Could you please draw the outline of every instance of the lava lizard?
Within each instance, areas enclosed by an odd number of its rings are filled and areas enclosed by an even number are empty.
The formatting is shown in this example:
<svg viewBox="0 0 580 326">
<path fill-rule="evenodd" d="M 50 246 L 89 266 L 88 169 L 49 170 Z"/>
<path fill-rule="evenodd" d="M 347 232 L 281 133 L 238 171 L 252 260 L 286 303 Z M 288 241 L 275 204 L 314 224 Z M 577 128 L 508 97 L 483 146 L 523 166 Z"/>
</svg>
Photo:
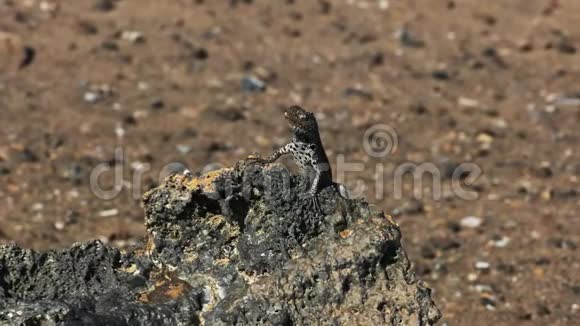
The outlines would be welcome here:
<svg viewBox="0 0 580 326">
<path fill-rule="evenodd" d="M 320 138 L 317 121 L 313 113 L 307 111 L 296 105 L 288 107 L 283 113 L 292 131 L 293 135 L 292 141 L 275 152 L 267 158 L 261 158 L 258 154 L 253 154 L 248 158 L 265 163 L 272 163 L 284 154 L 291 154 L 295 163 L 299 166 L 301 172 L 310 178 L 314 176 L 311 186 L 307 194 L 311 199 L 317 212 L 321 212 L 320 206 L 317 197 L 318 190 L 334 184 L 332 180 L 332 171 Z"/>
</svg>

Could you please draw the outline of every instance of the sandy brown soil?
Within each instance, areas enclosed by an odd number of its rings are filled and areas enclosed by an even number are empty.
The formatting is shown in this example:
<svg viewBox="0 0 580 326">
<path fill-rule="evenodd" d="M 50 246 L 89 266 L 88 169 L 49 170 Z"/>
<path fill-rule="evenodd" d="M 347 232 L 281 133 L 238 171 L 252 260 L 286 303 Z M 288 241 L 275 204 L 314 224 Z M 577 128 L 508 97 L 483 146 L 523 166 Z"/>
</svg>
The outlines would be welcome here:
<svg viewBox="0 0 580 326">
<path fill-rule="evenodd" d="M 580 190 L 580 131 L 580 2 L 573 0 L 450 0 L 330 1 L 76 0 L 50 1 L 0 0 L 0 44 L 0 242 L 14 241 L 26 247 L 53 248 L 98 237 L 121 246 L 137 241 L 143 232 L 139 194 L 158 184 L 162 167 L 178 161 L 195 171 L 233 163 L 254 151 L 267 154 L 290 138 L 279 109 L 295 103 L 316 111 L 327 151 L 336 168 L 337 157 L 343 154 L 346 161 L 364 163 L 364 171 L 346 174 L 346 183 L 352 189 L 359 179 L 369 186 L 364 195 L 377 206 L 396 215 L 417 273 L 434 289 L 434 296 L 448 325 L 503 325 L 514 324 L 569 325 L 580 323 L 580 219 L 578 215 Z M 477 191 L 478 200 L 464 200 L 451 193 L 448 180 L 443 181 L 444 198 L 411 199 L 412 183 L 407 179 L 403 199 L 394 198 L 393 180 L 397 167 L 406 162 L 433 163 L 446 171 L 465 161 L 481 166 L 483 174 L 470 189 Z M 383 159 L 366 155 L 362 138 L 366 130 L 379 122 L 396 128 L 399 143 L 396 151 Z M 111 200 L 100 199 L 90 188 L 90 174 L 98 166 L 123 169 L 123 190 Z M 378 164 L 384 166 L 385 195 L 377 197 L 374 187 Z M 106 173 L 100 184 L 111 185 L 112 173 Z M 253 77 L 264 83 L 265 90 L 251 83 Z M 481 225 L 466 226 L 470 216 Z M 123 150 L 123 157 L 115 157 L 116 148 Z"/>
</svg>

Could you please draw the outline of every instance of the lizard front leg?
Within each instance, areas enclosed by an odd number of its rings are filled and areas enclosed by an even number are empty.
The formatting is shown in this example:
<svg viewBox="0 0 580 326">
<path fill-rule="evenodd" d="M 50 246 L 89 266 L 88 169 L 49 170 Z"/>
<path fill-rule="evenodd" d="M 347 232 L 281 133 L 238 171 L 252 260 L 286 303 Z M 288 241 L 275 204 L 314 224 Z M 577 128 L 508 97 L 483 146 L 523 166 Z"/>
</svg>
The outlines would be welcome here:
<svg viewBox="0 0 580 326">
<path fill-rule="evenodd" d="M 312 165 L 315 171 L 315 176 L 312 182 L 312 184 L 308 193 L 308 195 L 311 199 L 316 211 L 320 214 L 322 211 L 317 197 L 318 187 L 320 182 L 321 174 L 322 176 L 322 171 L 321 167 L 313 162 L 313 164 Z"/>
<path fill-rule="evenodd" d="M 287 154 L 291 152 L 291 149 L 290 151 L 291 144 L 287 144 L 279 149 L 264 160 L 268 163 L 272 163 L 277 160 L 277 159 L 283 155 Z"/>
<path fill-rule="evenodd" d="M 274 162 L 280 157 L 291 152 L 291 145 L 293 144 L 287 144 L 266 158 L 265 159 L 261 157 L 257 154 L 253 154 L 247 159 L 253 160 L 264 163 L 272 163 Z"/>
</svg>

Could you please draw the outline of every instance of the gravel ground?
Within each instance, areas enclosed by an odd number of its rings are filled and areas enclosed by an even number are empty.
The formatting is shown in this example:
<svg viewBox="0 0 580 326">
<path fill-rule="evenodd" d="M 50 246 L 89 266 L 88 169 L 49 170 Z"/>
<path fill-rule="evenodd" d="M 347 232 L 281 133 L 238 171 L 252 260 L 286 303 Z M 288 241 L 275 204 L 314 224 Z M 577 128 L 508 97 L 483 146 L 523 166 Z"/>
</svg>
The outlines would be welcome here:
<svg viewBox="0 0 580 326">
<path fill-rule="evenodd" d="M 0 240 L 38 249 L 60 247 L 96 238 L 124 247 L 140 239 L 144 231 L 140 194 L 158 184 L 162 176 L 185 165 L 195 173 L 233 163 L 254 151 L 266 155 L 290 139 L 280 108 L 296 103 L 317 113 L 325 147 L 337 173 L 337 162 L 358 163 L 357 172 L 346 172 L 342 181 L 393 216 L 402 228 L 405 244 L 418 275 L 434 289 L 433 297 L 444 315 L 441 325 L 500 325 L 515 324 L 568 325 L 580 323 L 580 253 L 579 185 L 580 55 L 580 2 L 573 0 L 474 0 L 342 1 L 64 0 L 60 1 L 0 0 Z M 450 180 L 454 170 L 481 167 L 482 175 L 465 187 L 474 198 L 462 198 Z M 417 167 L 437 167 L 436 186 L 426 177 L 422 186 L 408 177 L 398 183 L 401 170 L 420 171 Z M 364 146 L 366 135 L 381 137 L 380 131 L 398 144 L 385 153 Z M 90 179 L 103 171 L 99 181 L 101 192 Z"/>
</svg>

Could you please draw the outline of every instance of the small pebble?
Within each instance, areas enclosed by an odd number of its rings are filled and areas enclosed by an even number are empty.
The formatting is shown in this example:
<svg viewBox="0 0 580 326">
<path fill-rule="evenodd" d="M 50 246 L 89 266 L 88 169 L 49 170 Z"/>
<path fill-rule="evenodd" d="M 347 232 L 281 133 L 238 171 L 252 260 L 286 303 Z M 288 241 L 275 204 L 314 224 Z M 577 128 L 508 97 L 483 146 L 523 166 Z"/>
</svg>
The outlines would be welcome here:
<svg viewBox="0 0 580 326">
<path fill-rule="evenodd" d="M 59 5 L 56 3 L 51 2 L 47 1 L 41 1 L 39 5 L 40 10 L 44 12 L 52 13 L 56 12 L 59 8 Z"/>
<path fill-rule="evenodd" d="M 89 103 L 95 103 L 100 100 L 101 97 L 100 97 L 98 93 L 91 91 L 87 91 L 89 92 L 85 92 L 83 96 L 84 101 L 88 102 Z"/>
<path fill-rule="evenodd" d="M 115 9 L 115 4 L 113 0 L 97 0 L 94 6 L 95 10 L 106 12 L 111 11 Z"/>
<path fill-rule="evenodd" d="M 357 86 L 358 87 L 347 87 L 343 92 L 344 96 L 349 97 L 358 97 L 364 99 L 368 101 L 372 101 L 373 99 L 373 94 Z"/>
<path fill-rule="evenodd" d="M 208 59 L 209 55 L 208 51 L 204 48 L 198 48 L 194 50 L 193 50 L 192 54 L 194 58 L 200 60 L 204 60 Z"/>
<path fill-rule="evenodd" d="M 495 247 L 502 248 L 506 247 L 510 242 L 511 240 L 509 237 L 503 236 L 496 240 L 494 240 L 494 243 Z"/>
<path fill-rule="evenodd" d="M 557 46 L 558 51 L 561 53 L 569 55 L 573 55 L 575 54 L 577 50 L 576 48 L 567 37 L 562 37 L 558 43 Z"/>
<path fill-rule="evenodd" d="M 476 139 L 479 143 L 488 144 L 492 143 L 494 139 L 490 134 L 486 133 L 479 133 L 476 138 Z"/>
<path fill-rule="evenodd" d="M 471 108 L 475 108 L 479 107 L 480 103 L 477 100 L 469 98 L 464 97 L 460 97 L 458 100 L 458 105 L 464 107 Z"/>
<path fill-rule="evenodd" d="M 425 46 L 425 45 L 424 41 L 418 39 L 410 32 L 408 28 L 404 27 L 397 31 L 395 35 L 396 37 L 403 46 L 413 48 L 421 48 Z"/>
<path fill-rule="evenodd" d="M 121 38 L 135 44 L 139 43 L 143 43 L 145 40 L 145 38 L 142 32 L 138 31 L 123 31 L 121 35 Z"/>
<path fill-rule="evenodd" d="M 64 229 L 65 227 L 65 223 L 61 221 L 58 221 L 54 223 L 54 225 L 55 229 L 60 231 Z"/>
<path fill-rule="evenodd" d="M 99 216 L 102 217 L 110 217 L 118 215 L 119 212 L 118 209 L 111 209 L 107 210 L 104 210 L 100 212 L 99 211 Z"/>
<path fill-rule="evenodd" d="M 119 138 L 123 138 L 125 136 L 126 132 L 126 131 L 123 127 L 121 123 L 120 122 L 116 124 L 115 131 L 115 135 Z"/>
<path fill-rule="evenodd" d="M 477 261 L 475 264 L 475 268 L 481 270 L 486 270 L 490 268 L 490 263 L 483 261 Z"/>
<path fill-rule="evenodd" d="M 432 72 L 432 78 L 437 80 L 444 81 L 451 79 L 451 77 L 449 73 L 447 71 L 439 69 Z"/>
<path fill-rule="evenodd" d="M 32 149 L 28 147 L 24 147 L 16 153 L 15 158 L 16 161 L 23 162 L 32 163 L 37 162 L 39 161 L 39 157 Z"/>
<path fill-rule="evenodd" d="M 484 284 L 476 284 L 475 287 L 474 287 L 477 292 L 481 293 L 485 293 L 485 292 L 489 293 L 493 293 L 493 288 L 492 290 L 491 286 Z"/>
<path fill-rule="evenodd" d="M 389 9 L 390 4 L 388 0 L 379 0 L 378 3 L 378 5 L 379 9 L 384 11 Z"/>
<path fill-rule="evenodd" d="M 143 81 L 139 81 L 141 82 L 138 82 L 137 87 L 138 90 L 143 92 L 149 90 L 150 86 L 149 83 Z"/>
<path fill-rule="evenodd" d="M 263 81 L 254 76 L 245 76 L 241 81 L 241 86 L 244 91 L 253 92 L 261 92 L 265 91 L 266 87 L 266 83 Z"/>
<path fill-rule="evenodd" d="M 471 228 L 475 228 L 479 227 L 482 223 L 482 219 L 478 217 L 472 216 L 466 216 L 468 217 L 464 217 L 461 221 L 460 224 L 462 227 Z"/>
<path fill-rule="evenodd" d="M 192 148 L 191 146 L 182 144 L 177 144 L 176 147 L 177 151 L 182 154 L 186 154 L 191 152 Z"/>
<path fill-rule="evenodd" d="M 119 50 L 119 48 L 118 44 L 113 41 L 109 40 L 105 40 L 107 41 L 103 41 L 100 46 L 104 49 L 109 51 L 113 51 L 114 52 Z"/>
<path fill-rule="evenodd" d="M 493 298 L 486 297 L 482 297 L 481 300 L 482 304 L 484 305 L 486 309 L 490 311 L 494 311 L 496 309 L 495 305 L 496 305 L 494 300 L 491 299 Z"/>
<path fill-rule="evenodd" d="M 98 29 L 95 24 L 89 21 L 83 20 L 84 21 L 79 21 L 78 26 L 79 31 L 83 34 L 88 35 L 94 35 L 98 34 Z"/>
<path fill-rule="evenodd" d="M 508 124 L 506 120 L 502 119 L 495 119 L 492 121 L 492 125 L 494 128 L 501 129 L 506 129 L 508 126 Z"/>
<path fill-rule="evenodd" d="M 165 107 L 165 103 L 160 99 L 155 99 L 151 104 L 151 108 L 156 110 L 160 110 L 164 108 Z"/>
<path fill-rule="evenodd" d="M 189 171 L 187 167 L 181 163 L 170 163 L 166 165 L 165 165 L 159 174 L 159 183 L 162 183 L 165 178 L 171 175 L 176 174 L 186 174 L 186 171 Z"/>
<path fill-rule="evenodd" d="M 370 57 L 370 66 L 379 66 L 383 65 L 385 61 L 384 54 L 381 52 L 374 52 Z"/>
</svg>

